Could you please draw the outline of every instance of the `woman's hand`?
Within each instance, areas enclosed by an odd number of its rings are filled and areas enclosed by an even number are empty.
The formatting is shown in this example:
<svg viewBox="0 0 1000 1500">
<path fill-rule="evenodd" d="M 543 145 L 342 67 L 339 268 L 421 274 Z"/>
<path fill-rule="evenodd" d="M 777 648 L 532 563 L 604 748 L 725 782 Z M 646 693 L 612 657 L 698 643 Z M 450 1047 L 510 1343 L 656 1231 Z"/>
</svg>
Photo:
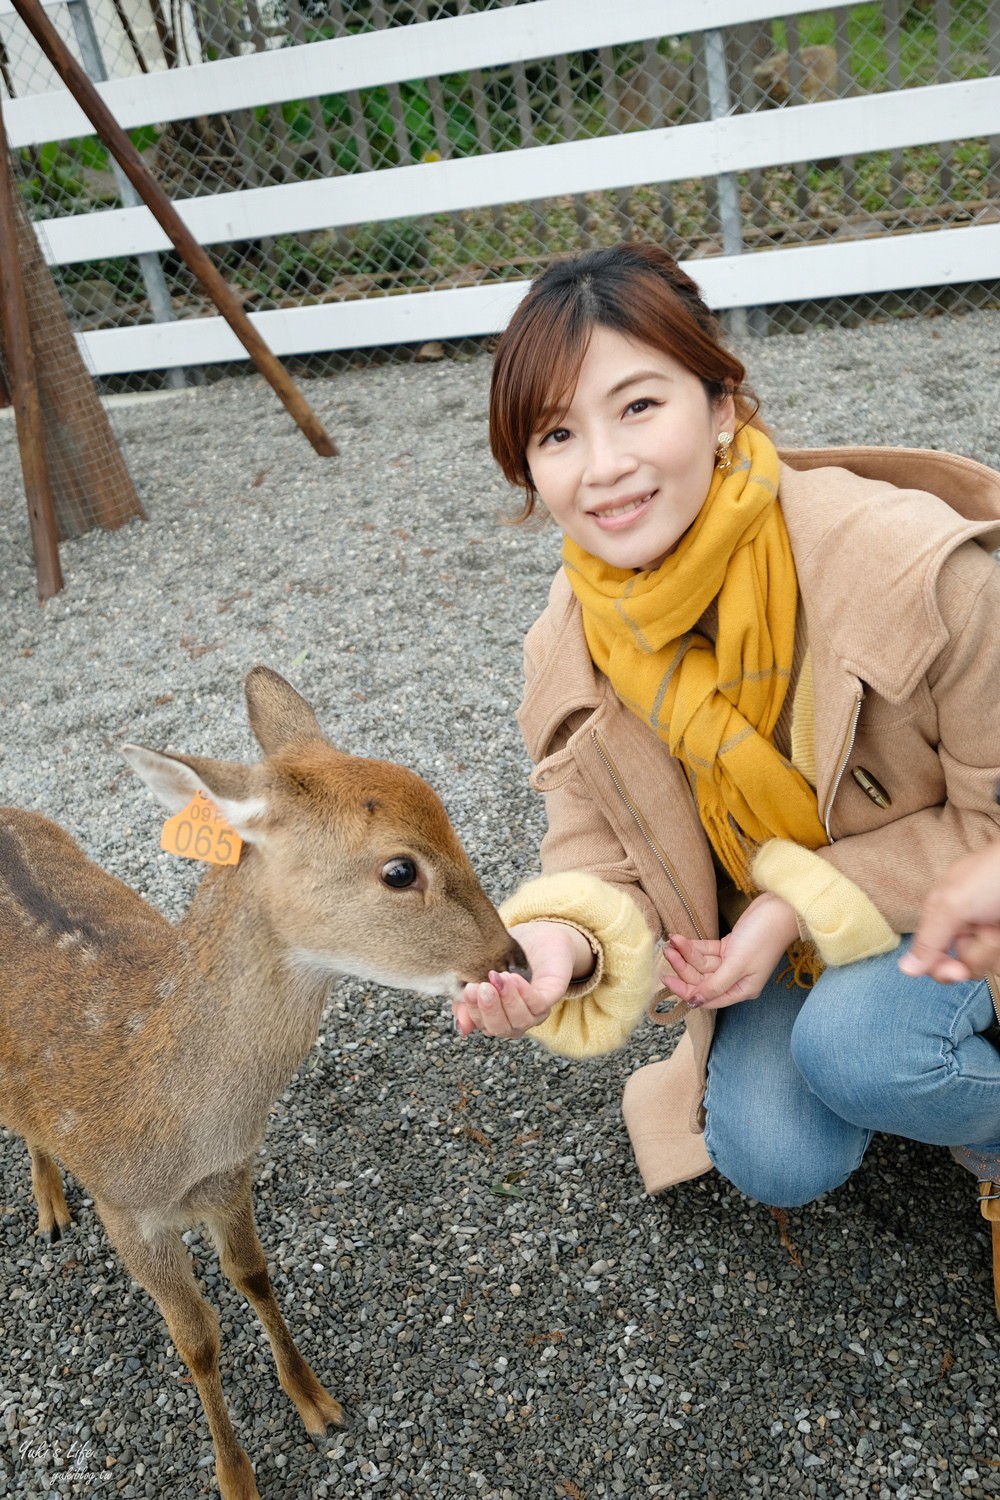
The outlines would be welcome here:
<svg viewBox="0 0 1000 1500">
<path fill-rule="evenodd" d="M 737 921 L 731 933 L 720 940 L 693 940 L 680 935 L 672 936 L 662 950 L 674 973 L 663 977 L 665 985 L 691 1007 L 717 1009 L 759 996 L 783 953 L 799 936 L 798 918 L 792 907 L 775 895 L 765 892 L 754 899 Z"/>
<path fill-rule="evenodd" d="M 586 939 L 574 928 L 559 922 L 534 921 L 510 927 L 510 933 L 518 940 L 528 959 L 533 974 L 530 982 L 519 975 L 507 973 L 491 973 L 489 982 L 466 985 L 460 997 L 452 1003 L 456 1029 L 463 1037 L 476 1030 L 495 1037 L 516 1038 L 541 1023 L 564 996 L 573 978 L 586 976 L 593 968 L 593 953 Z"/>
<path fill-rule="evenodd" d="M 960 982 L 984 976 L 1000 967 L 1000 840 L 955 862 L 928 896 L 909 951 L 899 960 L 899 969 L 911 976 L 928 975 L 941 983 Z"/>
</svg>

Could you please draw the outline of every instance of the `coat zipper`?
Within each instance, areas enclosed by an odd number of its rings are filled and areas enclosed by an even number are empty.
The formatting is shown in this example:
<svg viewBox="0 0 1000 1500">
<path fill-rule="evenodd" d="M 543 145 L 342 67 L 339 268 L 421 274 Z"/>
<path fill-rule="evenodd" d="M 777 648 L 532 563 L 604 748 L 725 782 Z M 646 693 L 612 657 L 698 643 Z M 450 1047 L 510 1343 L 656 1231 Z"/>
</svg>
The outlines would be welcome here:
<svg viewBox="0 0 1000 1500">
<path fill-rule="evenodd" d="M 596 730 L 591 730 L 592 740 L 610 775 L 613 785 L 643 838 L 666 876 L 689 918 L 697 936 L 702 939 L 706 935 L 684 890 L 666 855 L 652 835 L 644 819 L 626 791 L 622 778 Z"/>
<path fill-rule="evenodd" d="M 831 789 L 824 818 L 824 827 L 830 842 L 834 842 L 830 826 L 830 818 L 832 814 L 832 807 L 854 745 L 863 699 L 862 693 L 858 692 L 855 699 L 855 704 L 846 747 Z"/>
</svg>

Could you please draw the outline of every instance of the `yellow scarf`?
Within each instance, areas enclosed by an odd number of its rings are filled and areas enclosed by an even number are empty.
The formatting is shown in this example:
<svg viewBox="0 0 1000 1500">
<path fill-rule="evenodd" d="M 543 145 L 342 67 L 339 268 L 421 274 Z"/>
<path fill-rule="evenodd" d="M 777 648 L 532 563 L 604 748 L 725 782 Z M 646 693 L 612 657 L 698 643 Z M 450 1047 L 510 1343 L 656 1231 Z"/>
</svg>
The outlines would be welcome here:
<svg viewBox="0 0 1000 1500">
<path fill-rule="evenodd" d="M 656 570 L 637 573 L 608 565 L 565 538 L 562 563 L 581 606 L 590 655 L 627 707 L 652 726 L 686 768 L 704 830 L 726 871 L 743 891 L 753 889 L 748 864 L 755 846 L 777 836 L 814 849 L 826 843 L 813 789 L 774 746 L 772 737 L 791 679 L 798 589 L 792 552 L 778 499 L 779 459 L 765 434 L 745 427 L 734 449 L 732 467 L 725 473 L 716 470 L 705 505 L 673 551 Z M 693 628 L 715 598 L 718 602 L 718 633 L 714 645 Z"/>
</svg>

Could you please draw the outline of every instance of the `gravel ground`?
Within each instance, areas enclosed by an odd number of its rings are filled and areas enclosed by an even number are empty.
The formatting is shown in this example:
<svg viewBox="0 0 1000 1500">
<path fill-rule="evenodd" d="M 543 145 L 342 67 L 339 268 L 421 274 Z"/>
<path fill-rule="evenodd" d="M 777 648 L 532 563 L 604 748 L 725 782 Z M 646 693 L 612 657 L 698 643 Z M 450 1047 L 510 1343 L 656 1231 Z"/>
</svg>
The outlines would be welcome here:
<svg viewBox="0 0 1000 1500">
<path fill-rule="evenodd" d="M 307 1358 L 353 1412 L 354 1425 L 321 1449 L 307 1439 L 277 1383 L 263 1336 L 197 1236 L 190 1243 L 207 1294 L 221 1311 L 226 1394 L 264 1497 L 473 1497 L 496 1500 L 625 1496 L 998 1496 L 998 1328 L 992 1306 L 988 1235 L 964 1175 L 942 1151 L 881 1137 L 849 1185 L 782 1223 L 711 1176 L 652 1200 L 642 1193 L 620 1121 L 619 1096 L 628 1071 L 671 1045 L 665 1033 L 644 1027 L 621 1054 L 584 1065 L 555 1060 L 531 1045 L 456 1039 L 446 1005 L 347 981 L 334 990 L 319 1043 L 274 1109 L 258 1173 L 256 1207 L 280 1302 Z M 151 520 L 63 546 L 66 591 L 38 610 L 12 422 L 0 421 L 1 793 L 60 820 L 92 854 L 173 917 L 186 905 L 195 869 L 158 851 L 159 812 L 114 748 L 127 739 L 227 758 L 252 755 L 239 686 L 244 670 L 262 660 L 289 674 L 345 749 L 407 761 L 439 789 L 487 888 L 498 899 L 534 868 L 542 818 L 514 723 L 523 630 L 542 605 L 559 546 L 554 532 L 501 527 L 511 497 L 492 469 L 485 441 L 487 358 L 350 372 L 306 387 L 344 456 L 319 461 L 266 386 L 253 377 L 117 407 L 115 420 Z M 215 1490 L 207 1426 L 157 1311 L 116 1262 L 83 1189 L 67 1183 L 75 1226 L 53 1249 L 38 1239 L 23 1144 L 1 1131 L 0 1495 L 199 1498 Z M 950 448 L 1000 466 L 995 402 L 1000 373 L 998 313 L 770 339 L 749 351 L 764 404 L 784 442 L 884 442 Z"/>
</svg>

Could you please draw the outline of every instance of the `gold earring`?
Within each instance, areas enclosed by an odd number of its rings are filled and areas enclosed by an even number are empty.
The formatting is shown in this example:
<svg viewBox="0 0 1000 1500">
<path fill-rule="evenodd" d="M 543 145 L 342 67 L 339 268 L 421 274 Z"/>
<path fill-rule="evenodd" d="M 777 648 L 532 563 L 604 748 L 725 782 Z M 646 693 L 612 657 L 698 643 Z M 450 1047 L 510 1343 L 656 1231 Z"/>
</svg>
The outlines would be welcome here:
<svg viewBox="0 0 1000 1500">
<path fill-rule="evenodd" d="M 729 471 L 732 466 L 731 451 L 731 446 L 733 439 L 733 434 L 727 431 L 723 431 L 719 433 L 715 450 L 715 463 L 720 472 L 725 473 Z"/>
</svg>

